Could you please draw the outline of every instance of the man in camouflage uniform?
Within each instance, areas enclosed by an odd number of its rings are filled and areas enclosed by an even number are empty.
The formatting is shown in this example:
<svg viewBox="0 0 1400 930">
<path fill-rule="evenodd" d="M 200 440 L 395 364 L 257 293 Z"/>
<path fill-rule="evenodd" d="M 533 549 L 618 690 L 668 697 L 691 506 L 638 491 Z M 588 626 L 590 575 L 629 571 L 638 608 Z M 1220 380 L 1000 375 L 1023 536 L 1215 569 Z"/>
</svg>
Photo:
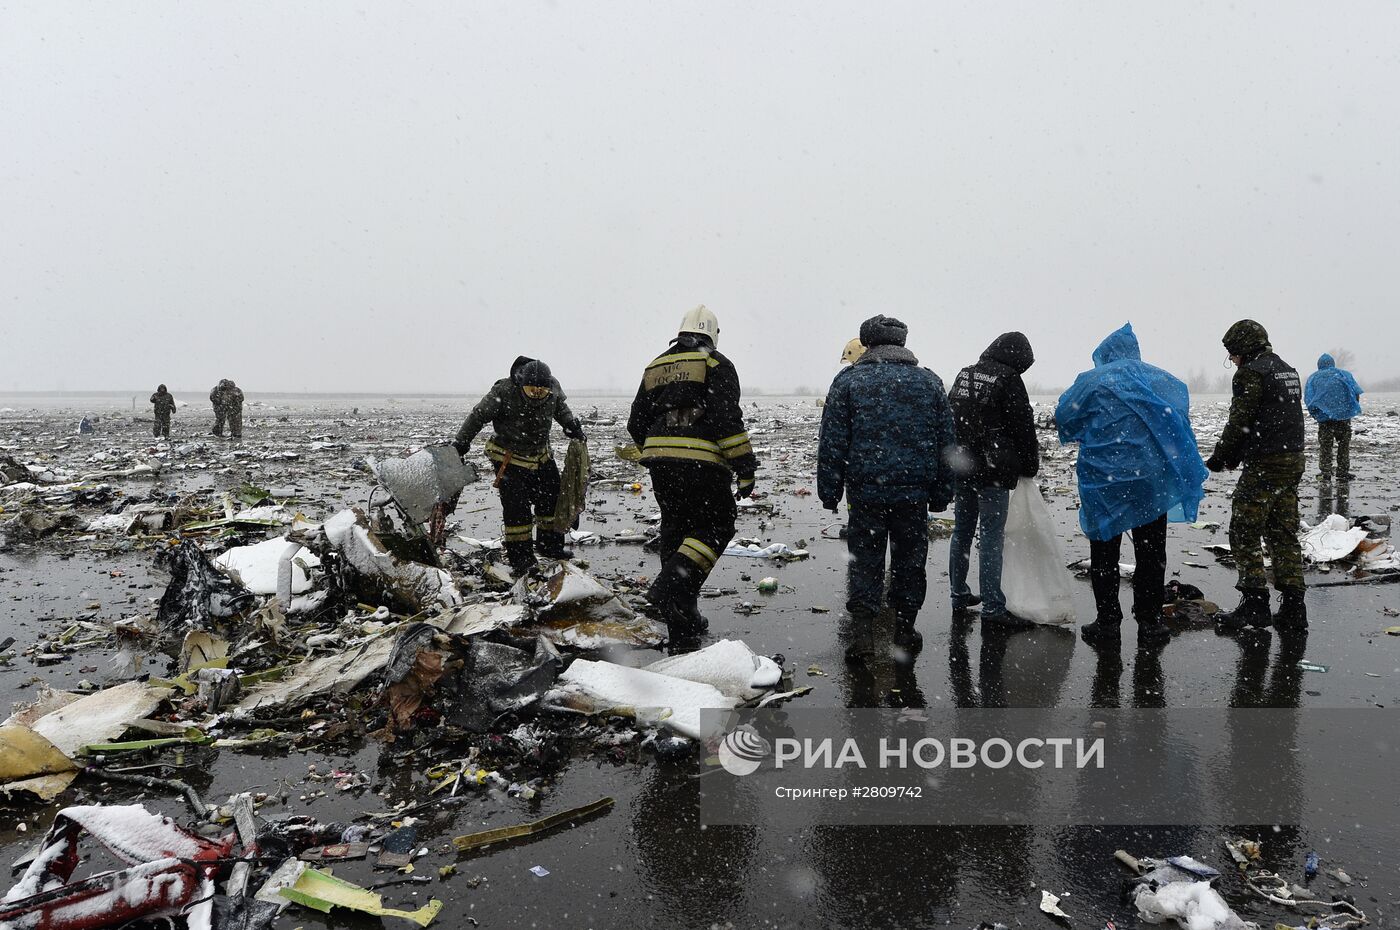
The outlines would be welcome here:
<svg viewBox="0 0 1400 930">
<path fill-rule="evenodd" d="M 156 392 L 151 395 L 150 401 L 154 406 L 155 425 L 153 431 L 153 435 L 158 438 L 169 438 L 171 416 L 177 407 L 172 395 L 168 391 L 166 385 L 160 384 Z"/>
<path fill-rule="evenodd" d="M 1241 602 L 1234 611 L 1218 619 L 1222 630 L 1238 630 L 1246 626 L 1267 627 L 1276 620 L 1280 631 L 1307 629 L 1301 545 L 1298 538 L 1299 523 L 1298 487 L 1305 468 L 1302 386 L 1297 372 L 1274 353 L 1264 326 L 1252 320 L 1242 320 L 1229 327 L 1222 341 L 1237 369 L 1232 382 L 1232 401 L 1229 420 L 1206 465 L 1214 473 L 1244 465 L 1233 495 L 1229 540 L 1238 569 Z M 1273 562 L 1274 583 L 1282 597 L 1276 618 L 1272 617 L 1261 547 L 1262 537 Z"/>
<path fill-rule="evenodd" d="M 227 415 L 224 396 L 225 387 L 230 383 L 227 379 L 222 379 L 211 390 L 209 397 L 214 413 L 215 421 L 211 431 L 212 435 L 222 436 Z"/>
<path fill-rule="evenodd" d="M 244 395 L 232 380 L 226 380 L 223 395 L 223 403 L 231 439 L 242 439 L 242 410 Z"/>
</svg>

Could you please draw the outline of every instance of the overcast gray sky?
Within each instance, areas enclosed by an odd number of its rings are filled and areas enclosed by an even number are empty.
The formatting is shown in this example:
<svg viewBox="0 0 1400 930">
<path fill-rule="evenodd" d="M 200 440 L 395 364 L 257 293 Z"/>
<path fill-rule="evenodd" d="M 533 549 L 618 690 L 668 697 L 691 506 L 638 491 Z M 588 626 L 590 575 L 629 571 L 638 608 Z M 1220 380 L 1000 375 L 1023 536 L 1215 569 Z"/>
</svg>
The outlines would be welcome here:
<svg viewBox="0 0 1400 930">
<path fill-rule="evenodd" d="M 1363 378 L 1400 375 L 1395 306 L 1400 283 L 1400 5 L 1389 3 L 866 3 L 388 2 L 88 3 L 0 1 L 0 355 L 0 389 L 206 388 L 226 376 L 250 390 L 476 391 L 503 374 L 516 353 L 546 358 L 567 388 L 634 388 L 644 362 L 664 348 L 686 308 L 703 301 L 720 316 L 721 345 L 751 387 L 825 386 L 862 318 L 884 312 L 910 323 L 910 347 L 947 380 L 1003 330 L 1026 331 L 1039 358 L 1028 379 L 1065 385 L 1108 331 L 1132 319 L 1150 362 L 1220 374 L 1222 330 L 1241 315 L 1263 321 L 1281 355 L 1306 371 L 1323 348 L 1351 346 Z"/>
</svg>

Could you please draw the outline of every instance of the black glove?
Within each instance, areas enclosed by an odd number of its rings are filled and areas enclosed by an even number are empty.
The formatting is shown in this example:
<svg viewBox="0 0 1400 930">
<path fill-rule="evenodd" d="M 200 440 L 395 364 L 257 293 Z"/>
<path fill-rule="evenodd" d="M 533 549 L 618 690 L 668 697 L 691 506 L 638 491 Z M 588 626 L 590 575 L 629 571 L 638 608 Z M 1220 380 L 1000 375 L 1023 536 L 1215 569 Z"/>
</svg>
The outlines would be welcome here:
<svg viewBox="0 0 1400 930">
<path fill-rule="evenodd" d="M 838 512 L 839 502 L 834 502 L 822 501 L 822 507 L 825 509 L 834 513 Z"/>
<path fill-rule="evenodd" d="M 570 439 L 586 442 L 586 438 L 581 423 L 577 422 L 563 431 L 566 437 Z"/>
<path fill-rule="evenodd" d="M 1223 472 L 1227 467 L 1225 463 L 1218 453 L 1213 453 L 1205 462 L 1206 467 L 1212 472 Z"/>
<path fill-rule="evenodd" d="M 469 443 L 464 444 L 454 440 L 451 444 L 460 456 L 465 457 L 469 449 L 470 445 Z"/>
<path fill-rule="evenodd" d="M 932 513 L 939 513 L 947 510 L 951 503 L 951 500 L 931 500 L 928 504 L 928 510 Z"/>
<path fill-rule="evenodd" d="M 737 501 L 752 497 L 755 487 L 755 479 L 751 477 L 745 478 L 738 478 L 738 487 L 735 493 L 735 499 Z"/>
</svg>

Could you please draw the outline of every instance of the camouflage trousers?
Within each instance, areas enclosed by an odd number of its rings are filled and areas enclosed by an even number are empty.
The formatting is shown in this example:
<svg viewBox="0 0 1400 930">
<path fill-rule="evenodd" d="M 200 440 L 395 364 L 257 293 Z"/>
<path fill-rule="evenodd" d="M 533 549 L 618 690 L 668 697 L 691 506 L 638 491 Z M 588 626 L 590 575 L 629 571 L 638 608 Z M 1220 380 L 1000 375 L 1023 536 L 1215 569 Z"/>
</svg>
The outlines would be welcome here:
<svg viewBox="0 0 1400 930">
<path fill-rule="evenodd" d="M 1298 535 L 1300 522 L 1298 488 L 1305 466 L 1303 454 L 1286 454 L 1266 457 L 1246 464 L 1234 490 L 1229 535 L 1231 550 L 1237 565 L 1239 590 L 1266 589 L 1268 585 L 1261 544 L 1266 548 L 1273 564 L 1274 586 L 1279 590 L 1304 588 L 1302 553 Z"/>
<path fill-rule="evenodd" d="M 1337 472 L 1344 478 L 1350 474 L 1350 460 L 1349 455 L 1352 430 L 1350 420 L 1324 421 L 1318 423 L 1318 434 L 1320 450 L 1319 461 L 1321 477 L 1329 480 L 1333 474 L 1333 447 L 1336 446 L 1336 460 Z"/>
<path fill-rule="evenodd" d="M 159 414 L 155 415 L 153 435 L 158 438 L 162 437 L 169 438 L 170 434 L 170 430 L 171 418 L 169 413 Z"/>
<path fill-rule="evenodd" d="M 229 433 L 232 438 L 242 438 L 242 417 L 241 408 L 235 409 L 225 409 L 215 408 L 215 423 L 210 433 L 222 436 L 226 422 L 229 429 Z"/>
</svg>

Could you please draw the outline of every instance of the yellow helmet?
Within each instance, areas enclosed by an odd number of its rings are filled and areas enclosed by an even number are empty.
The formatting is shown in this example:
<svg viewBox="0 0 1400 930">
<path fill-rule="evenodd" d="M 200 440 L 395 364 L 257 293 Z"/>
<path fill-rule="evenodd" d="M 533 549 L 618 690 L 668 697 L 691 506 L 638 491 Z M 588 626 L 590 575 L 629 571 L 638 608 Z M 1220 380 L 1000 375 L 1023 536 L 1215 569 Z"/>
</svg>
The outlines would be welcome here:
<svg viewBox="0 0 1400 930">
<path fill-rule="evenodd" d="M 858 337 L 849 341 L 845 347 L 841 357 L 842 364 L 853 364 L 860 359 L 866 350 L 866 348 Z"/>
</svg>

